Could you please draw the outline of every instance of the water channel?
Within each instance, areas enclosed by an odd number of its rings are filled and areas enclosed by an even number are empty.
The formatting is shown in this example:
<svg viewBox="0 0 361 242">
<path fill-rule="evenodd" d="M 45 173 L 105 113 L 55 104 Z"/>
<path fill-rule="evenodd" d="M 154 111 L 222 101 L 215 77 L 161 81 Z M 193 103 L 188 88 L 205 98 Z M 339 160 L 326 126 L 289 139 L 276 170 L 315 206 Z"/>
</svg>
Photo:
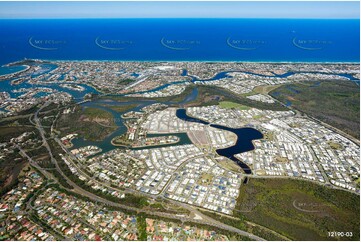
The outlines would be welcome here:
<svg viewBox="0 0 361 242">
<path fill-rule="evenodd" d="M 91 107 L 99 108 L 112 114 L 116 125 L 116 130 L 101 141 L 88 141 L 80 137 L 76 138 L 72 141 L 74 148 L 90 145 L 95 145 L 101 148 L 103 153 L 117 148 L 110 143 L 114 137 L 119 136 L 127 132 L 127 128 L 123 123 L 121 116 L 124 112 L 116 112 L 108 106 L 122 106 L 136 104 L 136 107 L 126 111 L 139 111 L 144 107 L 156 103 L 154 100 L 145 100 L 124 102 L 120 102 L 110 99 L 100 99 L 87 102 L 81 104 L 82 108 Z M 257 130 L 249 127 L 235 129 L 215 124 L 211 124 L 202 120 L 191 117 L 187 115 L 185 109 L 177 109 L 177 117 L 188 122 L 196 122 L 205 124 L 215 128 L 226 130 L 237 134 L 237 141 L 233 146 L 215 151 L 220 155 L 228 158 L 239 164 L 247 174 L 251 173 L 250 168 L 245 164 L 237 159 L 234 155 L 240 153 L 249 151 L 254 149 L 252 141 L 258 139 L 262 139 L 263 135 Z M 72 90 L 58 86 L 64 82 L 54 83 L 44 83 L 40 82 L 36 84 L 31 84 L 26 81 L 18 85 L 11 85 L 12 79 L 0 81 L 0 92 L 8 92 L 13 99 L 19 96 L 23 93 L 15 91 L 24 88 L 45 87 L 54 89 L 61 92 L 67 92 L 77 101 L 83 100 L 84 96 L 89 93 L 100 94 L 96 89 L 84 84 L 76 84 L 81 86 L 85 89 L 81 91 Z M 231 78 L 230 73 L 237 72 L 255 75 L 265 77 L 275 77 L 284 78 L 299 73 L 329 74 L 331 73 L 313 72 L 289 72 L 279 75 L 264 75 L 236 70 L 219 72 L 211 78 L 207 79 L 200 79 L 194 76 L 189 75 L 187 70 L 183 70 L 181 75 L 192 79 L 165 84 L 147 92 L 155 92 L 163 89 L 169 86 L 186 83 L 194 83 L 198 81 L 206 82 L 226 78 Z M 148 134 L 148 137 L 170 135 L 177 135 L 181 140 L 175 144 L 170 144 L 158 146 L 154 146 L 151 148 L 185 144 L 192 144 L 186 133 L 179 133 L 175 134 Z M 179 102 L 162 102 L 168 105 L 177 105 L 181 107 L 186 104 L 195 100 L 198 95 L 198 89 L 195 87 L 189 95 Z M 29 78 L 34 77 L 51 72 L 57 68 L 55 64 L 41 64 L 41 69 L 35 73 L 31 74 Z M 7 74 L 21 70 L 21 68 L 11 67 L 2 67 L 1 74 Z M 349 74 L 336 74 L 347 78 L 359 85 L 360 80 Z M 121 94 L 110 94 L 109 97 L 114 96 L 124 96 Z M 39 93 L 37 97 L 47 94 L 45 93 Z"/>
</svg>

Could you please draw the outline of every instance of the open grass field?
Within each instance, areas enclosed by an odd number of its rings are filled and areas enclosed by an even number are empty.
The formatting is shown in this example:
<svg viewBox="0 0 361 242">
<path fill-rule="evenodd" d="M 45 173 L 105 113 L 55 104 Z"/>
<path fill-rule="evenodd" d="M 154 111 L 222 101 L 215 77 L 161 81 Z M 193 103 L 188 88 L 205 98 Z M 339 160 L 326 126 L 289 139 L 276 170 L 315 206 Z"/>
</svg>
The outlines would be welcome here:
<svg viewBox="0 0 361 242">
<path fill-rule="evenodd" d="M 227 101 L 223 101 L 219 103 L 219 106 L 222 108 L 230 109 L 234 108 L 232 109 L 246 110 L 250 109 L 250 107 L 237 103 Z"/>
<path fill-rule="evenodd" d="M 248 183 L 241 186 L 240 193 L 234 216 L 243 220 L 250 221 L 268 228 L 293 240 L 359 240 L 360 236 L 360 200 L 359 196 L 345 191 L 332 189 L 306 181 L 287 179 L 269 179 L 251 178 Z M 347 232 L 352 232 L 352 236 L 348 237 L 329 237 L 328 231 Z"/>
<path fill-rule="evenodd" d="M 264 94 L 266 95 L 267 94 L 275 89 L 276 89 L 282 85 L 261 85 L 263 86 L 258 86 L 253 89 L 253 90 L 255 93 Z"/>
<path fill-rule="evenodd" d="M 360 87 L 350 81 L 309 81 L 307 82 L 288 84 L 284 85 L 270 92 L 271 96 L 284 103 L 287 103 L 291 106 L 309 115 L 337 128 L 351 135 L 356 138 L 360 138 Z"/>
</svg>

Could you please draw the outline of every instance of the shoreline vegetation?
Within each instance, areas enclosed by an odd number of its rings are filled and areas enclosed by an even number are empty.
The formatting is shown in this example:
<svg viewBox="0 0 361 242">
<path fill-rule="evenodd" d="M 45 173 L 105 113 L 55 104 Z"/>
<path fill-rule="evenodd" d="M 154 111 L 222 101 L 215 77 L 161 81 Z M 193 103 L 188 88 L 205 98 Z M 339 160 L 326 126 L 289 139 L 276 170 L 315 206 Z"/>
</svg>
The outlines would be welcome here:
<svg viewBox="0 0 361 242">
<path fill-rule="evenodd" d="M 330 240 L 337 239 L 329 237 L 328 231 L 353 231 L 352 236 L 339 238 L 343 240 L 353 240 L 358 241 L 360 237 L 359 225 L 360 207 L 359 195 L 346 191 L 334 189 L 304 180 L 300 180 L 277 178 L 260 178 L 254 177 L 248 179 L 247 184 L 243 184 L 240 188 L 240 194 L 237 200 L 237 204 L 233 215 L 229 216 L 211 211 L 203 211 L 203 213 L 210 217 L 237 228 L 248 231 L 253 228 L 258 235 L 269 240 L 308 240 L 312 241 L 323 240 Z M 308 212 L 309 209 L 314 212 Z M 255 226 L 249 226 L 250 223 Z M 298 209 L 300 206 L 302 210 Z"/>
<path fill-rule="evenodd" d="M 330 80 L 326 81 L 306 81 L 298 83 L 285 84 L 271 91 L 270 94 L 272 97 L 294 109 L 298 110 L 346 133 L 357 139 L 360 139 L 360 97 L 359 86 L 349 81 L 335 81 Z"/>
</svg>

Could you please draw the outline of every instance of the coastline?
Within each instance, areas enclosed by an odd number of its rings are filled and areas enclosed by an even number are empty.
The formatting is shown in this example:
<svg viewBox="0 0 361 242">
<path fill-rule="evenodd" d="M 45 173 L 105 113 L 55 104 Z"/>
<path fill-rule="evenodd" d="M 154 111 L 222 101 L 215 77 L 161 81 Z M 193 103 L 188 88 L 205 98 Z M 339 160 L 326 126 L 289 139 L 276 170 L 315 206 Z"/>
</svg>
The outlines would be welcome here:
<svg viewBox="0 0 361 242">
<path fill-rule="evenodd" d="M 140 63 L 148 63 L 146 62 L 153 63 L 163 62 L 172 63 L 229 63 L 238 63 L 243 64 L 241 63 L 254 64 L 348 64 L 353 65 L 360 64 L 360 61 L 275 61 L 277 60 L 271 61 L 265 61 L 261 60 L 253 61 L 231 60 L 173 60 L 161 60 L 163 59 L 155 60 L 133 60 L 125 59 L 111 60 L 101 59 L 97 60 L 93 59 L 39 59 L 27 59 L 26 61 L 32 60 L 30 61 L 49 62 L 106 62 L 126 62 L 133 63 L 131 62 Z M 12 62 L 2 65 L 3 66 L 8 66 L 16 64 L 21 64 L 22 60 L 18 61 Z"/>
<path fill-rule="evenodd" d="M 7 78 L 7 76 L 10 76 L 11 78 L 11 75 L 17 75 L 21 73 L 25 72 L 31 68 L 29 65 L 17 65 L 20 66 L 24 66 L 25 68 L 25 69 L 17 71 L 18 72 L 14 72 L 6 74 L 2 74 L 2 76 L 0 73 L 0 78 Z M 2 65 L 1 67 L 11 67 L 7 65 L 11 64 L 12 63 L 10 63 L 6 65 Z M 1 79 L 0 80 L 1 82 Z"/>
</svg>

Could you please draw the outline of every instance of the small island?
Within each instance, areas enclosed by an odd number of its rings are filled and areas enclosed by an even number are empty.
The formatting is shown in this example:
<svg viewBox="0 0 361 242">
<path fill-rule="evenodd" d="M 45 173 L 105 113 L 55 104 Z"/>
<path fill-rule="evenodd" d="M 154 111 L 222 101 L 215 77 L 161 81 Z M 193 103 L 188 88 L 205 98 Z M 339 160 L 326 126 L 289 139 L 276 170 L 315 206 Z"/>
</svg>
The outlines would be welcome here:
<svg viewBox="0 0 361 242">
<path fill-rule="evenodd" d="M 82 92 L 86 89 L 85 88 L 79 85 L 73 84 L 60 84 L 59 86 L 63 88 L 65 88 L 75 91 Z"/>
<path fill-rule="evenodd" d="M 131 140 L 125 138 L 125 134 L 121 136 L 116 137 L 110 142 L 115 146 L 119 146 L 135 148 L 149 147 L 152 146 L 166 145 L 178 143 L 180 140 L 180 138 L 174 135 L 166 136 L 149 137 L 141 139 L 136 140 L 132 142 Z"/>
</svg>

